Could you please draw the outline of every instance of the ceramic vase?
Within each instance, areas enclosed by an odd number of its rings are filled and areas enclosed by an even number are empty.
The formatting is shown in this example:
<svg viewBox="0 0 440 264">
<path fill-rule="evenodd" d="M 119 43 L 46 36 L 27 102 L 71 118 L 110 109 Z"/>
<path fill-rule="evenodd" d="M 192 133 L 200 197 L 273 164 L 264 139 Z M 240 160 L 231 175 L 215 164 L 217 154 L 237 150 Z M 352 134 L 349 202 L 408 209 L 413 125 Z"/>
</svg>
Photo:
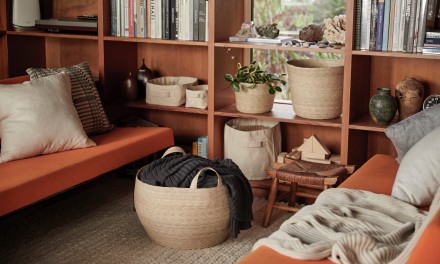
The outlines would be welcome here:
<svg viewBox="0 0 440 264">
<path fill-rule="evenodd" d="M 369 109 L 370 115 L 376 124 L 381 125 L 386 125 L 390 123 L 394 118 L 396 114 L 398 106 L 397 101 L 395 97 L 391 95 L 391 90 L 388 88 L 377 88 L 377 94 L 371 97 L 369 103 Z"/>
<path fill-rule="evenodd" d="M 402 120 L 418 112 L 422 109 L 424 98 L 424 85 L 419 81 L 412 78 L 405 78 L 398 83 L 396 87 L 396 95 L 399 105 L 399 119 Z"/>
<path fill-rule="evenodd" d="M 138 93 L 137 82 L 131 72 L 130 72 L 128 77 L 123 81 L 122 86 L 122 96 L 125 102 L 130 102 L 134 101 L 138 99 Z"/>
<path fill-rule="evenodd" d="M 154 78 L 154 74 L 152 70 L 148 68 L 145 64 L 145 60 L 143 57 L 142 62 L 142 64 L 138 70 L 137 74 L 138 90 L 138 97 L 141 98 L 145 98 L 146 94 L 146 87 L 148 80 L 152 79 Z"/>
</svg>

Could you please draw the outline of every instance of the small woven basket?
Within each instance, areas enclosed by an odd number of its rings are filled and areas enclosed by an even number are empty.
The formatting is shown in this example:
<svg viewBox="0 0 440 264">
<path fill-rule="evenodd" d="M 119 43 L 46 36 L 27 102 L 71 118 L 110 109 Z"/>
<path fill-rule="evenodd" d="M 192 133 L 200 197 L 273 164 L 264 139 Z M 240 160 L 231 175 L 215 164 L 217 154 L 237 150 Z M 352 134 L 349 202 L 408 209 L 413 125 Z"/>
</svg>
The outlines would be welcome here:
<svg viewBox="0 0 440 264">
<path fill-rule="evenodd" d="M 195 176 L 191 184 L 190 188 L 181 188 L 154 186 L 141 182 L 137 175 L 135 184 L 134 197 L 134 204 L 140 221 L 144 227 L 149 237 L 158 244 L 168 247 L 182 249 L 197 249 L 211 247 L 221 243 L 230 237 L 230 207 L 229 209 L 227 190 L 223 185 L 220 177 L 214 169 L 210 168 L 204 168 Z M 200 173 L 205 170 L 212 170 L 217 174 L 218 180 L 218 186 L 211 188 L 197 188 L 197 183 Z"/>
<path fill-rule="evenodd" d="M 343 60 L 321 60 L 307 59 L 305 60 L 292 60 L 287 62 L 288 78 L 291 95 L 293 109 L 298 116 L 311 119 L 332 119 L 340 116 L 342 112 L 343 77 L 344 71 Z"/>
<path fill-rule="evenodd" d="M 252 114 L 265 113 L 271 111 L 274 103 L 275 94 L 269 94 L 269 90 L 266 84 L 258 84 L 253 88 L 249 88 L 253 84 L 241 83 L 240 86 L 240 91 L 235 93 L 236 107 L 239 112 Z"/>
<path fill-rule="evenodd" d="M 206 109 L 208 105 L 208 85 L 198 85 L 186 88 L 186 101 L 185 106 L 195 108 Z"/>
<path fill-rule="evenodd" d="M 146 103 L 149 104 L 169 106 L 179 106 L 186 103 L 186 89 L 193 86 L 197 84 L 197 78 L 189 77 L 174 77 L 168 76 L 166 77 L 161 77 L 149 80 L 146 87 Z"/>
</svg>

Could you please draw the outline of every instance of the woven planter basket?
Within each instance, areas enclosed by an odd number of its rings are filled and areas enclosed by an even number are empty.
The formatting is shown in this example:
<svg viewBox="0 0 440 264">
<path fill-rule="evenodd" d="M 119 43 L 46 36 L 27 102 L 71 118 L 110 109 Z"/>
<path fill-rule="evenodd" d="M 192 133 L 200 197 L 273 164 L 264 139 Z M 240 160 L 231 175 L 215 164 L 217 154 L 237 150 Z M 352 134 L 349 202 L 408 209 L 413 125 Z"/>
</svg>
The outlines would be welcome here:
<svg viewBox="0 0 440 264">
<path fill-rule="evenodd" d="M 240 91 L 235 93 L 236 107 L 239 112 L 252 114 L 265 113 L 271 111 L 273 106 L 275 94 L 271 95 L 268 88 L 266 84 L 258 84 L 253 88 L 249 88 L 253 84 L 240 83 Z"/>
<path fill-rule="evenodd" d="M 293 109 L 298 116 L 311 119 L 332 119 L 340 116 L 342 112 L 343 76 L 344 69 L 343 60 L 320 60 L 308 59 L 306 60 L 292 60 L 287 62 L 289 88 L 290 88 Z"/>
<path fill-rule="evenodd" d="M 154 186 L 141 182 L 137 175 L 135 184 L 134 197 L 134 204 L 140 221 L 144 227 L 149 237 L 158 244 L 168 247 L 182 249 L 199 249 L 214 246 L 223 242 L 230 236 L 230 211 L 227 191 L 221 181 L 220 177 L 216 172 L 218 179 L 218 186 L 213 188 L 197 188 L 198 177 L 203 170 L 214 170 L 211 168 L 204 168 L 195 176 L 191 184 L 190 188 L 181 188 Z"/>
</svg>

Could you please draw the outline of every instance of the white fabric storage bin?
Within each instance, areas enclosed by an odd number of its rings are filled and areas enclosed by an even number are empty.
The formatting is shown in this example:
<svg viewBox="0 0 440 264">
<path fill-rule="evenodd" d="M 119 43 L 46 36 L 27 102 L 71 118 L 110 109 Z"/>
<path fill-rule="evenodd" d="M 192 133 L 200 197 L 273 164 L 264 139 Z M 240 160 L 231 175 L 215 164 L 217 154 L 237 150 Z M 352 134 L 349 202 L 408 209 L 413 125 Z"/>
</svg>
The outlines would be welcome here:
<svg viewBox="0 0 440 264">
<path fill-rule="evenodd" d="M 160 77 L 154 79 L 148 80 L 146 91 L 146 103 L 151 104 L 157 105 L 172 106 L 179 106 L 185 104 L 186 98 L 186 89 L 192 86 L 197 84 L 197 78 L 189 77 Z"/>
<path fill-rule="evenodd" d="M 271 166 L 281 151 L 281 134 L 279 122 L 261 120 L 236 118 L 228 121 L 225 126 L 224 133 L 224 154 L 225 158 L 232 159 L 240 168 L 245 176 L 250 180 L 263 180 L 271 178 L 265 174 L 265 169 Z"/>
<path fill-rule="evenodd" d="M 186 90 L 186 102 L 185 106 L 188 107 L 198 108 L 202 109 L 206 109 L 208 105 L 208 85 L 195 85 L 197 86 L 188 87 Z"/>
</svg>

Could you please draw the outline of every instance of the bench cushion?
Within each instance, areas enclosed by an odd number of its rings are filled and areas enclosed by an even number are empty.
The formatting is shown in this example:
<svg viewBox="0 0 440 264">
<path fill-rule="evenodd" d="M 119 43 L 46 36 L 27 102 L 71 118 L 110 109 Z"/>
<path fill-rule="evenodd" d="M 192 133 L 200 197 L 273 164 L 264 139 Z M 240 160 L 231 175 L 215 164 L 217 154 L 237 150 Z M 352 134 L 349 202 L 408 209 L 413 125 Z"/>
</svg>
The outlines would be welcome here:
<svg viewBox="0 0 440 264">
<path fill-rule="evenodd" d="M 117 128 L 113 131 L 90 138 L 99 146 L 91 148 L 71 150 L 52 154 L 43 155 L 31 158 L 8 162 L 0 165 L 0 215 L 4 215 L 15 210 L 65 190 L 114 169 L 173 145 L 173 131 L 169 128 Z"/>
</svg>

